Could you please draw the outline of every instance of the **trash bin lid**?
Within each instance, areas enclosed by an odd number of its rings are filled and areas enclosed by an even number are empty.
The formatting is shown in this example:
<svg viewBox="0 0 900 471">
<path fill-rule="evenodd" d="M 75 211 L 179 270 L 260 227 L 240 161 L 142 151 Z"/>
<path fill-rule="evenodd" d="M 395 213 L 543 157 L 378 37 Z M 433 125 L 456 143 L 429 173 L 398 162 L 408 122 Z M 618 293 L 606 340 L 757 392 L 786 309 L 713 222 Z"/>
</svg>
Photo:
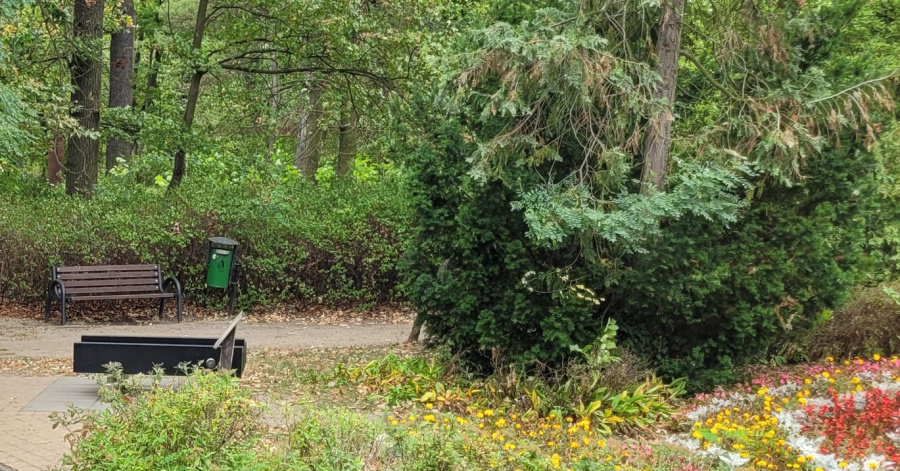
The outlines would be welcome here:
<svg viewBox="0 0 900 471">
<path fill-rule="evenodd" d="M 239 246 L 238 242 L 228 238 L 222 237 L 211 237 L 208 239 L 211 243 L 215 244 L 233 246 Z"/>
</svg>

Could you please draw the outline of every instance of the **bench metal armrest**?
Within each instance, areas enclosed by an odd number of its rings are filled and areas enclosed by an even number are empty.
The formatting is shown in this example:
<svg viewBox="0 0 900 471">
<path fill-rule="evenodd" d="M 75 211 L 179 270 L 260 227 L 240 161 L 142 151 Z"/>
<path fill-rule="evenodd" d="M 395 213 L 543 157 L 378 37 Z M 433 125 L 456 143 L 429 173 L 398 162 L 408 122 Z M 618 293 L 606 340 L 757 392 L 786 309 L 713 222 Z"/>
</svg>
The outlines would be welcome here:
<svg viewBox="0 0 900 471">
<path fill-rule="evenodd" d="M 180 283 L 177 278 L 173 276 L 170 276 L 164 279 L 162 290 L 164 292 L 168 292 L 170 286 L 174 284 L 175 288 L 175 292 L 177 296 L 181 296 L 182 291 Z"/>
</svg>

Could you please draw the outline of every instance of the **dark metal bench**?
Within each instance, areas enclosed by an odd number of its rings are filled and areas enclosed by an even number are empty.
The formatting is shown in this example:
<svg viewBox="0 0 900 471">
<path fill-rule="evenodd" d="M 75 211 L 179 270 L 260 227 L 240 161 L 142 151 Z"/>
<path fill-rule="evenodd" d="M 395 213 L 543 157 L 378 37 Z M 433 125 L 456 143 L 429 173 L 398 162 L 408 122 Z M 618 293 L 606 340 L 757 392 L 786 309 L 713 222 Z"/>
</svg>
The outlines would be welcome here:
<svg viewBox="0 0 900 471">
<path fill-rule="evenodd" d="M 160 298 L 159 317 L 162 317 L 167 298 L 176 298 L 178 322 L 182 322 L 182 298 L 181 285 L 175 277 L 168 277 L 164 279 L 157 265 L 111 265 L 107 266 L 79 266 L 51 267 L 51 280 L 48 287 L 45 309 L 45 321 L 49 321 L 52 301 L 58 301 L 60 306 L 61 325 L 66 324 L 66 303 L 70 301 L 83 300 L 103 300 L 153 298 Z M 169 292 L 173 287 L 175 292 Z"/>
<path fill-rule="evenodd" d="M 107 364 L 114 362 L 121 364 L 123 374 L 135 374 L 148 373 L 157 365 L 162 368 L 163 374 L 172 375 L 186 374 L 185 370 L 178 367 L 184 364 L 209 369 L 223 370 L 227 369 L 234 370 L 237 377 L 241 377 L 246 363 L 247 346 L 245 340 L 235 338 L 236 327 L 244 313 L 240 313 L 218 339 L 206 338 L 97 336 L 86 335 L 82 337 L 81 342 L 74 343 L 73 368 L 74 373 L 105 373 Z"/>
</svg>

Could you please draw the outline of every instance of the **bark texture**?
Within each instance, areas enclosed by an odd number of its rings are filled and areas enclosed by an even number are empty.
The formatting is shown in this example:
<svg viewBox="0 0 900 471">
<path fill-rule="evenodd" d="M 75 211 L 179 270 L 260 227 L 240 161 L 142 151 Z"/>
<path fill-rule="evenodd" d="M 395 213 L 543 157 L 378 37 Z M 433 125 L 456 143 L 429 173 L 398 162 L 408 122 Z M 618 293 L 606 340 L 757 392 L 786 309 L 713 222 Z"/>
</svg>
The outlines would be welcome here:
<svg viewBox="0 0 900 471">
<path fill-rule="evenodd" d="M 135 12 L 133 0 L 122 0 L 120 14 L 121 18 L 130 18 L 130 24 L 126 23 L 122 29 L 110 35 L 109 94 L 109 108 L 126 108 L 133 105 L 134 96 L 134 66 Z M 133 141 L 112 137 L 107 142 L 106 157 L 106 170 L 113 168 L 117 163 L 117 159 L 129 160 L 133 152 Z"/>
<path fill-rule="evenodd" d="M 669 156 L 671 131 L 674 117 L 672 112 L 676 85 L 678 62 L 681 44 L 684 0 L 664 0 L 661 6 L 660 28 L 657 46 L 659 80 L 655 86 L 652 97 L 655 102 L 662 102 L 663 106 L 658 115 L 650 120 L 644 143 L 644 159 L 642 171 L 642 193 L 646 194 L 653 188 L 664 192 Z"/>
<path fill-rule="evenodd" d="M 62 181 L 60 174 L 64 169 L 65 141 L 61 135 L 57 134 L 54 138 L 53 146 L 48 153 L 47 166 L 47 172 L 48 180 L 51 185 L 59 185 Z"/>
<path fill-rule="evenodd" d="M 339 126 L 339 142 L 338 157 L 336 167 L 336 177 L 343 178 L 350 174 L 352 164 L 354 163 L 358 148 L 358 114 L 356 110 L 348 108 L 341 111 L 341 118 Z"/>
<path fill-rule="evenodd" d="M 73 88 L 71 99 L 73 110 L 72 115 L 84 132 L 71 134 L 66 147 L 66 193 L 71 194 L 80 194 L 88 197 L 92 194 L 98 175 L 100 141 L 95 136 L 99 132 L 101 80 L 100 42 L 103 32 L 103 0 L 75 0 L 73 26 L 75 51 L 69 64 Z M 86 135 L 91 132 L 94 136 Z"/>
<path fill-rule="evenodd" d="M 301 100 L 297 136 L 297 145 L 295 153 L 295 166 L 305 175 L 310 178 L 314 177 L 318 168 L 322 142 L 324 133 L 320 126 L 320 121 L 322 114 L 321 99 L 323 92 L 322 83 L 309 73 L 306 79 L 308 101 Z"/>
</svg>

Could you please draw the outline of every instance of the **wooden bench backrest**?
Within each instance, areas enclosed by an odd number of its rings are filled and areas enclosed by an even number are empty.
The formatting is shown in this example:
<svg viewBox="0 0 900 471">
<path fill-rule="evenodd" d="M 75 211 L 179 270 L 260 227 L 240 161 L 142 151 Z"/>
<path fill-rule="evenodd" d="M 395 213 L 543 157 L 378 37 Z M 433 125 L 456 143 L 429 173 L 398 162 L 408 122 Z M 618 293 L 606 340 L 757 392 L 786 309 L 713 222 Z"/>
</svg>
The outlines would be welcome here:
<svg viewBox="0 0 900 471">
<path fill-rule="evenodd" d="M 108 266 L 75 266 L 55 267 L 53 276 L 64 282 L 66 294 L 109 294 L 162 292 L 159 266 L 153 265 L 110 265 Z"/>
</svg>

